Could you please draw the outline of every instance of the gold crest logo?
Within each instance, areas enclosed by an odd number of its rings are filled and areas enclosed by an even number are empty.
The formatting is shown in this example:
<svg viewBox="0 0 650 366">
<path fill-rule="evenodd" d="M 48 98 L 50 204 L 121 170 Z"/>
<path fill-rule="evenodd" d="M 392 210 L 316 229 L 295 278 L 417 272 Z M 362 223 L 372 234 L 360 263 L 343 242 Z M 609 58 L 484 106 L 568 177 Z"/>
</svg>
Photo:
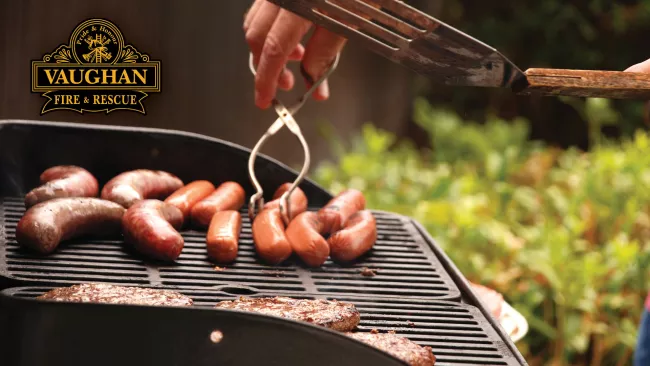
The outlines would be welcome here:
<svg viewBox="0 0 650 366">
<path fill-rule="evenodd" d="M 41 115 L 56 110 L 72 110 L 80 113 L 89 112 L 104 112 L 109 113 L 115 110 L 130 110 L 146 114 L 142 101 L 151 93 L 161 91 L 160 80 L 160 61 L 152 61 L 148 55 L 140 53 L 134 46 L 126 44 L 122 34 L 116 25 L 105 19 L 89 19 L 79 24 L 72 33 L 68 44 L 60 45 L 54 52 L 44 55 L 42 60 L 32 62 L 32 92 L 41 94 L 48 99 L 42 108 Z"/>
</svg>

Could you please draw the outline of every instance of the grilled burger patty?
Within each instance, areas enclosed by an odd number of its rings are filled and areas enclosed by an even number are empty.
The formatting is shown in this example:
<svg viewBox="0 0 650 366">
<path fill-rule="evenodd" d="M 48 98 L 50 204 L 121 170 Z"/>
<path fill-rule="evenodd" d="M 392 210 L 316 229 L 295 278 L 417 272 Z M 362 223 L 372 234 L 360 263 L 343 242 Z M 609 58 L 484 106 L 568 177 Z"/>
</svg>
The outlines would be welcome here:
<svg viewBox="0 0 650 366">
<path fill-rule="evenodd" d="M 355 329 L 360 320 L 360 314 L 353 304 L 338 301 L 293 299 L 285 297 L 261 298 L 254 299 L 241 297 L 237 300 L 229 301 L 223 301 L 216 304 L 216 308 L 228 309 L 255 312 L 300 321 L 307 322 L 343 332 Z"/>
<path fill-rule="evenodd" d="M 434 365 L 436 359 L 432 352 L 430 347 L 423 347 L 403 337 L 390 333 L 377 333 L 376 331 L 369 333 L 345 333 L 350 337 L 363 342 L 390 354 L 412 366 L 430 366 Z"/>
<path fill-rule="evenodd" d="M 163 306 L 190 306 L 194 303 L 191 298 L 174 291 L 143 288 L 118 286 L 106 284 L 94 283 L 85 283 L 62 288 L 56 288 L 38 297 L 38 299 L 68 302 L 99 303 L 122 304 Z"/>
</svg>

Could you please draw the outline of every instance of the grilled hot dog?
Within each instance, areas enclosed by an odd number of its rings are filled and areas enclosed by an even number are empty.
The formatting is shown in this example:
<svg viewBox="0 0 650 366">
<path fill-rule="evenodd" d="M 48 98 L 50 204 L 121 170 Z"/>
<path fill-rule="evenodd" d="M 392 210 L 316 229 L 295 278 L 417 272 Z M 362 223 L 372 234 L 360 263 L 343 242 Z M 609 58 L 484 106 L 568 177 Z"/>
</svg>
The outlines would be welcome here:
<svg viewBox="0 0 650 366">
<path fill-rule="evenodd" d="M 280 197 L 291 187 L 291 183 L 285 183 L 278 188 L 274 193 L 273 200 L 265 204 L 263 210 L 253 219 L 252 230 L 256 251 L 261 258 L 272 264 L 279 264 L 286 260 L 292 253 L 291 244 L 285 232 L 286 228 L 279 209 Z M 303 191 L 297 187 L 289 198 L 290 210 L 290 218 L 292 219 L 307 210 L 307 198 Z"/>
<path fill-rule="evenodd" d="M 312 212 L 304 212 L 291 221 L 286 231 L 287 236 L 294 252 L 308 265 L 314 267 L 321 266 L 330 255 L 333 260 L 344 262 L 353 260 L 370 250 L 374 244 L 377 236 L 375 219 L 369 211 L 364 211 L 365 199 L 360 191 L 354 190 L 346 190 L 334 198 L 316 214 Z M 323 237 L 331 233 L 328 241 Z"/>
<path fill-rule="evenodd" d="M 330 246 L 324 238 L 323 233 L 324 226 L 316 213 L 312 212 L 303 212 L 291 221 L 286 231 L 286 235 L 291 245 L 293 251 L 308 265 L 314 267 L 319 267 L 326 261 L 330 253 Z"/>
<path fill-rule="evenodd" d="M 216 190 L 195 205 L 191 210 L 191 217 L 192 223 L 200 227 L 208 227 L 214 214 L 220 211 L 234 210 L 237 211 L 244 205 L 245 195 L 244 189 L 237 182 L 225 182 L 219 186 Z"/>
<path fill-rule="evenodd" d="M 307 211 L 308 202 L 307 198 L 303 191 L 297 186 L 292 193 L 289 198 L 290 213 L 289 217 L 291 220 L 303 212 Z M 280 199 L 283 194 L 288 191 L 292 184 L 290 183 L 284 183 L 276 190 L 273 196 L 273 200 L 269 202 L 264 205 L 264 209 L 271 209 L 280 207 Z"/>
<path fill-rule="evenodd" d="M 125 241 L 133 246 L 139 252 L 152 258 L 167 261 L 174 261 L 179 257 L 184 246 L 184 239 L 178 231 L 183 224 L 183 213 L 176 207 L 163 201 L 146 199 L 136 202 L 127 210 L 122 219 L 122 225 Z"/>
<path fill-rule="evenodd" d="M 292 248 L 285 232 L 285 225 L 282 219 L 278 208 L 263 209 L 255 218 L 252 225 L 252 233 L 257 254 L 264 260 L 271 264 L 279 264 L 286 260 L 292 253 Z"/>
<path fill-rule="evenodd" d="M 236 259 L 238 252 L 238 243 L 241 226 L 241 214 L 237 211 L 228 210 L 230 211 L 221 211 L 214 214 L 210 223 L 206 239 L 208 257 L 214 261 L 220 263 L 228 263 L 232 262 Z"/>
<path fill-rule="evenodd" d="M 81 167 L 68 165 L 56 166 L 45 170 L 40 177 L 41 186 L 34 189 L 27 194 L 24 201 L 27 209 L 39 203 L 56 198 L 73 197 L 97 197 L 99 188 L 97 180 L 91 173 Z"/>
<path fill-rule="evenodd" d="M 16 238 L 19 244 L 40 253 L 47 254 L 53 252 L 62 241 L 88 234 L 102 235 L 115 233 L 119 233 L 121 222 L 125 209 L 119 204 L 97 198 L 81 197 L 77 198 L 55 198 L 35 205 L 28 209 L 19 222 L 16 231 Z"/>
<path fill-rule="evenodd" d="M 352 215 L 346 223 L 343 229 L 332 234 L 328 240 L 331 256 L 334 261 L 343 262 L 348 262 L 358 258 L 370 250 L 376 241 L 377 237 L 376 220 L 370 211 L 366 210 L 362 210 Z"/>
<path fill-rule="evenodd" d="M 346 225 L 346 223 L 350 216 L 359 211 L 364 209 L 366 204 L 364 196 L 360 191 L 353 189 L 349 189 L 342 192 L 327 203 L 318 213 L 320 219 L 325 227 L 324 231 L 328 233 L 336 232 Z"/>
<path fill-rule="evenodd" d="M 192 208 L 199 202 L 211 194 L 215 189 L 214 185 L 210 182 L 205 180 L 198 180 L 190 183 L 174 192 L 163 201 L 178 208 L 183 214 L 184 222 L 187 222 Z"/>
<path fill-rule="evenodd" d="M 109 181 L 103 188 L 101 194 L 101 198 L 118 203 L 127 208 L 131 207 L 135 202 L 146 199 L 163 199 L 182 187 L 183 183 L 179 178 L 167 172 L 141 169 L 120 174 Z"/>
</svg>

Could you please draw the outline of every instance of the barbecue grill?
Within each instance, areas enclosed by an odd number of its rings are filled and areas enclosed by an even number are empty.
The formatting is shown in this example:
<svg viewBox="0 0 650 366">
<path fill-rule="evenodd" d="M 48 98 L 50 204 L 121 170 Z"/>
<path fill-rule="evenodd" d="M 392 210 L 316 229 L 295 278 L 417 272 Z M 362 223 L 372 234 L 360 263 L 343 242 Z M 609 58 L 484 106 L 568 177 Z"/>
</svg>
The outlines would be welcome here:
<svg viewBox="0 0 650 366">
<path fill-rule="evenodd" d="M 237 360 L 246 364 L 332 364 L 331 355 L 318 356 L 300 347 L 325 347 L 333 344 L 341 354 L 335 364 L 401 364 L 382 352 L 358 345 L 331 331 L 283 319 L 209 308 L 219 301 L 238 297 L 287 296 L 297 298 L 335 299 L 354 303 L 361 313 L 360 331 L 393 331 L 423 346 L 431 346 L 437 359 L 436 365 L 527 365 L 509 337 L 476 296 L 461 273 L 418 223 L 409 218 L 389 212 L 372 211 L 377 220 L 378 238 L 372 251 L 352 265 L 342 266 L 328 260 L 322 268 L 309 269 L 293 258 L 282 266 L 267 266 L 255 257 L 249 218 L 243 208 L 239 255 L 234 264 L 217 267 L 207 259 L 205 252 L 205 231 L 184 230 L 185 248 L 175 264 L 151 262 L 125 246 L 120 238 L 104 239 L 82 238 L 63 243 L 52 255 L 38 256 L 19 247 L 15 239 L 15 228 L 25 209 L 22 198 L 30 189 L 38 185 L 40 172 L 54 165 L 71 164 L 82 166 L 94 174 L 101 186 L 118 173 L 134 169 L 161 169 L 177 175 L 185 182 L 204 178 L 218 184 L 228 179 L 241 183 L 249 196 L 256 191 L 249 181 L 247 166 L 250 151 L 234 144 L 200 135 L 169 130 L 10 120 L 0 122 L 0 282 L 3 290 L 0 296 L 0 353 L 30 365 L 56 364 L 54 360 L 72 360 L 75 352 L 95 358 L 86 347 L 105 338 L 79 336 L 97 327 L 114 339 L 120 328 L 124 339 L 150 339 L 158 329 L 132 332 L 125 327 L 155 319 L 162 330 L 152 337 L 160 342 L 161 353 L 155 359 L 157 364 L 221 364 L 217 360 L 231 364 Z M 102 282 L 123 285 L 171 289 L 193 297 L 196 306 L 188 309 L 97 304 L 69 304 L 41 302 L 32 299 L 52 288 L 84 282 Z M 257 159 L 255 169 L 267 201 L 277 187 L 296 178 L 297 172 L 271 158 L 261 155 Z M 333 196 L 307 178 L 300 185 L 314 210 L 328 202 Z M 208 326 L 218 320 L 230 347 L 210 353 L 204 335 Z M 250 327 L 251 334 L 241 333 L 235 341 L 226 335 L 244 325 Z M 136 349 L 111 350 L 112 355 L 96 362 L 101 363 Z M 287 344 L 280 341 L 295 342 L 291 356 L 286 355 Z M 269 343 L 257 351 L 256 342 L 265 337 Z M 374 269 L 376 276 L 363 276 L 363 268 Z M 346 354 L 357 357 L 343 361 Z M 134 355 L 130 360 L 139 360 L 142 355 Z M 199 341 L 193 330 L 202 333 Z M 314 341 L 305 342 L 305 333 Z M 35 356 L 39 352 L 52 358 Z M 357 358 L 364 350 L 364 360 Z"/>
</svg>

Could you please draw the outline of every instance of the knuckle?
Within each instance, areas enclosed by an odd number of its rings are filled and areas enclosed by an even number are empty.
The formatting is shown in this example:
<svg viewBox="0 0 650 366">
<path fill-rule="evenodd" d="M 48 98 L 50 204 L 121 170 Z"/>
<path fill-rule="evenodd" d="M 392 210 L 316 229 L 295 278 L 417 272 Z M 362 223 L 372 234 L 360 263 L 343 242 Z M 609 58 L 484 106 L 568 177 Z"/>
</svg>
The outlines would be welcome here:
<svg viewBox="0 0 650 366">
<path fill-rule="evenodd" d="M 273 35 L 268 35 L 266 40 L 264 44 L 262 52 L 266 57 L 274 59 L 280 58 L 284 57 L 285 52 L 284 51 L 284 46 Z"/>
<path fill-rule="evenodd" d="M 262 37 L 258 34 L 255 32 L 247 31 L 245 35 L 245 39 L 247 43 L 252 50 L 259 50 L 263 47 L 264 41 Z"/>
</svg>

